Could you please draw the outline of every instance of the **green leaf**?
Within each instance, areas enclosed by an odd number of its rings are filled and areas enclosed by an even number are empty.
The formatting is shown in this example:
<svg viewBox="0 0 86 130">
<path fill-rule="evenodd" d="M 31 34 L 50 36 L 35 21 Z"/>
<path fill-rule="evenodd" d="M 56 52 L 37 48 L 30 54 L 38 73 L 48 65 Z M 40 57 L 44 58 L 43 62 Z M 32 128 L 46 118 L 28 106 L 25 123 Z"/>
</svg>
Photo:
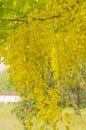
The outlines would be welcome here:
<svg viewBox="0 0 86 130">
<path fill-rule="evenodd" d="M 1 1 L 0 6 L 0 20 L 2 18 L 4 14 L 3 3 Z"/>
</svg>

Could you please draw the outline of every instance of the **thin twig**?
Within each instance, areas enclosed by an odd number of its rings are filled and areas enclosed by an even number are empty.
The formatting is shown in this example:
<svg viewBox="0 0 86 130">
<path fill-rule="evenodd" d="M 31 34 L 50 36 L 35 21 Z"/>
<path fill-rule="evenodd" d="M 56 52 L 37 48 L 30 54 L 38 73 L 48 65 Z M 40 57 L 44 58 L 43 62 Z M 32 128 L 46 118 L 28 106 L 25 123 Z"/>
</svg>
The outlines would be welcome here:
<svg viewBox="0 0 86 130">
<path fill-rule="evenodd" d="M 61 14 L 59 14 L 54 16 L 43 18 L 38 18 L 32 17 L 33 20 L 44 20 L 42 21 L 46 20 L 53 19 L 61 17 Z"/>
<path fill-rule="evenodd" d="M 77 111 L 80 116 L 81 119 L 84 124 L 85 125 L 86 125 L 86 121 L 84 120 L 80 111 L 77 105 L 73 100 L 70 94 L 68 94 L 70 99 L 70 101 L 72 105 Z"/>
</svg>

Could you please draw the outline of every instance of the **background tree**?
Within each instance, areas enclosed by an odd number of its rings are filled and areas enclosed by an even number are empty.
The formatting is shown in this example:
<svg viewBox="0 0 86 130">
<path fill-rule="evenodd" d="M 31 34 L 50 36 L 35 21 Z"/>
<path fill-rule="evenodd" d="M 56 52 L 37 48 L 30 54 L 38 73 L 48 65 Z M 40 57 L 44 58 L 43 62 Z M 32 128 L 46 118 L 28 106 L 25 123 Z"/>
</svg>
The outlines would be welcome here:
<svg viewBox="0 0 86 130">
<path fill-rule="evenodd" d="M 2 72 L 4 73 L 0 73 L 0 92 L 10 92 L 14 91 L 14 89 L 13 82 L 11 78 L 7 72 Z M 10 80 L 10 82 L 7 81 Z"/>
</svg>

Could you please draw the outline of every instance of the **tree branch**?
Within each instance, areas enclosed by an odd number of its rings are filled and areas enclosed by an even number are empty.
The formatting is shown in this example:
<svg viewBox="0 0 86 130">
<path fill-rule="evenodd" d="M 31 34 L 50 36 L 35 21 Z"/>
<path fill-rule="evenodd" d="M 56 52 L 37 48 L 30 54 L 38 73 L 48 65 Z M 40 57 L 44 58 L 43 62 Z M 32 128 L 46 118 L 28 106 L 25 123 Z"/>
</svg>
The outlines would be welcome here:
<svg viewBox="0 0 86 130">
<path fill-rule="evenodd" d="M 84 124 L 85 125 L 86 125 L 86 121 L 84 120 L 80 111 L 77 105 L 73 100 L 70 94 L 68 93 L 70 100 L 70 101 L 72 105 L 77 111 L 77 112 L 80 116 L 81 119 Z"/>
<path fill-rule="evenodd" d="M 46 20 L 53 19 L 61 17 L 61 14 L 59 14 L 54 16 L 43 18 L 38 18 L 32 17 L 33 20 L 40 20 L 45 21 Z M 14 19 L 6 19 L 4 18 L 0 21 L 7 21 L 20 22 L 28 22 L 26 20 L 22 19 L 16 19 L 18 18 Z"/>
<path fill-rule="evenodd" d="M 54 16 L 43 18 L 38 18 L 32 17 L 33 20 L 44 20 L 42 21 L 46 20 L 53 19 L 61 17 L 61 14 L 59 14 Z"/>
</svg>

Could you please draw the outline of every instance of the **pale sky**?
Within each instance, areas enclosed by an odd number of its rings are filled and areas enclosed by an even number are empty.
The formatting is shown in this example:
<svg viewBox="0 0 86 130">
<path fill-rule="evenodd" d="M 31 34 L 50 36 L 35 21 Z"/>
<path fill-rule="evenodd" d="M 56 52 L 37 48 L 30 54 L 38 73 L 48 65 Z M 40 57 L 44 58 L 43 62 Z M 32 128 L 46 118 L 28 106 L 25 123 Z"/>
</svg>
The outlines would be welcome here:
<svg viewBox="0 0 86 130">
<path fill-rule="evenodd" d="M 5 71 L 7 67 L 2 63 L 0 65 L 0 72 L 1 72 Z"/>
</svg>

